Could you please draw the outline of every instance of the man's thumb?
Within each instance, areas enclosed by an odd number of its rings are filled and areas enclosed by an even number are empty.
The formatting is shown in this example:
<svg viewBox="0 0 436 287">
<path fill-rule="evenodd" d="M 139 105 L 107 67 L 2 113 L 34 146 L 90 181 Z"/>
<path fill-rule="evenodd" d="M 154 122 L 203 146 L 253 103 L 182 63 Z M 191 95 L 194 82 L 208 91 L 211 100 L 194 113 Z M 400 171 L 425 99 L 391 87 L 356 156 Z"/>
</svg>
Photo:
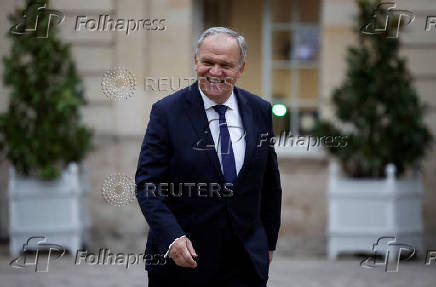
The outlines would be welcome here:
<svg viewBox="0 0 436 287">
<path fill-rule="evenodd" d="M 195 251 L 190 240 L 188 238 L 186 241 L 186 245 L 189 252 L 190 252 L 191 256 L 197 257 L 198 256 Z"/>
</svg>

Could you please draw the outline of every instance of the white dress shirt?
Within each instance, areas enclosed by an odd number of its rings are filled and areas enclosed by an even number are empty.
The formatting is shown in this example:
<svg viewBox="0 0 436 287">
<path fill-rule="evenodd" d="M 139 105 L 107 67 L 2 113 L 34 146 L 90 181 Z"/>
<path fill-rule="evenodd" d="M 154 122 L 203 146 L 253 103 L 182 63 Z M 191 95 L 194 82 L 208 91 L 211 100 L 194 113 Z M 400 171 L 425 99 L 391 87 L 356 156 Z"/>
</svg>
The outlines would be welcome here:
<svg viewBox="0 0 436 287">
<path fill-rule="evenodd" d="M 231 96 L 222 104 L 228 107 L 225 115 L 228 128 L 232 144 L 232 147 L 234 155 L 237 175 L 242 167 L 244 161 L 246 144 L 245 139 L 245 131 L 243 127 L 242 120 L 239 111 L 237 100 L 232 90 Z M 203 100 L 207 118 L 209 123 L 209 126 L 221 166 L 221 169 L 223 173 L 221 150 L 220 151 L 221 143 L 219 142 L 220 138 L 219 115 L 214 109 L 213 106 L 218 105 L 206 96 L 200 88 L 199 89 Z"/>
<path fill-rule="evenodd" d="M 243 165 L 245 157 L 246 142 L 245 139 L 245 130 L 243 127 L 242 120 L 240 115 L 236 97 L 235 97 L 233 90 L 231 96 L 222 104 L 228 107 L 225 114 L 227 124 L 231 140 L 235 161 L 236 171 L 238 175 Z M 198 87 L 204 103 L 204 107 L 209 124 L 209 128 L 211 132 L 221 167 L 221 171 L 223 172 L 222 159 L 219 140 L 220 140 L 219 114 L 214 110 L 213 106 L 217 105 L 216 103 L 207 97 L 199 87 Z M 183 235 L 183 236 L 176 238 L 169 246 L 168 250 L 164 256 L 165 257 L 169 256 L 169 251 L 171 247 L 177 239 L 187 236 Z"/>
</svg>

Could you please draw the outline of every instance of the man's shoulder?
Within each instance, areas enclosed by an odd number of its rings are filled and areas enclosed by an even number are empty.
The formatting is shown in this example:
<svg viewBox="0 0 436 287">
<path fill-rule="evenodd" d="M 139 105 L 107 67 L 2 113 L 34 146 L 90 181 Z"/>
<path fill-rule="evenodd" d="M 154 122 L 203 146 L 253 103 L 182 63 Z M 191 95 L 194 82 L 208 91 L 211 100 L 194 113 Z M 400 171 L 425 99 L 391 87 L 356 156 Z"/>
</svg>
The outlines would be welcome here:
<svg viewBox="0 0 436 287">
<path fill-rule="evenodd" d="M 192 93 L 193 86 L 192 85 L 177 91 L 169 95 L 168 95 L 154 103 L 155 104 L 152 105 L 161 110 L 170 110 L 174 111 L 175 108 L 179 108 L 183 107 L 186 99 L 190 93 Z"/>
<path fill-rule="evenodd" d="M 165 97 L 157 101 L 154 105 L 161 109 L 167 110 L 168 109 L 180 108 L 183 107 L 186 100 L 194 91 L 196 87 L 195 85 L 191 85 L 187 87 L 177 91 L 176 92 Z M 255 109 L 260 111 L 271 110 L 271 104 L 267 101 L 259 96 L 244 89 L 236 87 L 238 94 L 245 100 Z"/>
<path fill-rule="evenodd" d="M 237 88 L 237 90 L 241 97 L 242 97 L 249 102 L 249 104 L 256 108 L 261 109 L 269 109 L 272 107 L 271 106 L 270 102 L 255 94 L 241 88 Z"/>
<path fill-rule="evenodd" d="M 187 95 L 188 94 L 192 92 L 192 86 L 188 86 L 188 87 L 181 89 L 169 95 L 168 95 L 161 99 L 156 102 L 155 104 L 162 105 L 172 105 L 179 104 L 183 101 L 184 101 Z"/>
</svg>

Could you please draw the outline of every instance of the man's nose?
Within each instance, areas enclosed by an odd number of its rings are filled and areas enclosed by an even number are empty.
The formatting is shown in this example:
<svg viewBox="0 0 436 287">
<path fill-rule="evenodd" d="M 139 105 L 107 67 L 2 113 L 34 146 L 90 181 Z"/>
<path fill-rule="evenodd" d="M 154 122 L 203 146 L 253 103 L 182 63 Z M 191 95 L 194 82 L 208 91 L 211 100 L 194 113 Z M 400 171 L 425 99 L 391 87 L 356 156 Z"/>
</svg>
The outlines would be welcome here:
<svg viewBox="0 0 436 287">
<path fill-rule="evenodd" d="M 217 65 L 215 65 L 212 67 L 211 68 L 209 72 L 211 72 L 209 73 L 215 76 L 221 76 L 222 72 L 222 70 L 220 66 L 216 64 Z"/>
</svg>

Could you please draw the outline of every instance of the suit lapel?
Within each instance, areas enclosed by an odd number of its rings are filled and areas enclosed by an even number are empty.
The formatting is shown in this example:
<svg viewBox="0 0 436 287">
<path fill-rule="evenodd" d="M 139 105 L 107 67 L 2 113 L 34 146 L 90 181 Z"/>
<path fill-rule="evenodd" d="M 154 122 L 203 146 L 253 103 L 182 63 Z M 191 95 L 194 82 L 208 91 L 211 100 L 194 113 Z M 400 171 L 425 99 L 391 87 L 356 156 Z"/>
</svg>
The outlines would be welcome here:
<svg viewBox="0 0 436 287">
<path fill-rule="evenodd" d="M 204 104 L 198 89 L 198 82 L 196 82 L 189 87 L 190 91 L 187 95 L 186 100 L 186 107 L 185 111 L 187 116 L 190 120 L 198 139 L 194 139 L 193 149 L 198 152 L 206 154 L 210 162 L 214 168 L 218 175 L 223 181 L 223 177 L 217 153 L 214 144 L 205 110 L 204 109 Z"/>
<path fill-rule="evenodd" d="M 193 127 L 197 137 L 194 142 L 193 149 L 205 153 L 217 173 L 223 182 L 224 178 L 221 169 L 221 167 L 210 130 L 202 98 L 198 89 L 198 82 L 196 82 L 189 87 L 190 91 L 187 95 L 185 112 Z M 249 163 L 253 157 L 255 152 L 257 136 L 258 133 L 257 126 L 254 121 L 254 117 L 252 109 L 244 95 L 239 89 L 235 87 L 234 92 L 237 99 L 239 112 L 241 117 L 245 132 L 245 137 L 246 145 L 243 165 L 238 175 L 237 183 L 245 172 Z"/>
<path fill-rule="evenodd" d="M 258 134 L 257 130 L 257 126 L 254 121 L 254 115 L 252 109 L 247 100 L 244 94 L 239 89 L 235 87 L 234 92 L 237 98 L 239 110 L 243 124 L 245 132 L 245 136 L 246 146 L 245 151 L 244 162 L 242 167 L 238 175 L 238 182 L 245 172 L 249 163 L 253 158 L 256 146 L 257 134 Z"/>
</svg>

